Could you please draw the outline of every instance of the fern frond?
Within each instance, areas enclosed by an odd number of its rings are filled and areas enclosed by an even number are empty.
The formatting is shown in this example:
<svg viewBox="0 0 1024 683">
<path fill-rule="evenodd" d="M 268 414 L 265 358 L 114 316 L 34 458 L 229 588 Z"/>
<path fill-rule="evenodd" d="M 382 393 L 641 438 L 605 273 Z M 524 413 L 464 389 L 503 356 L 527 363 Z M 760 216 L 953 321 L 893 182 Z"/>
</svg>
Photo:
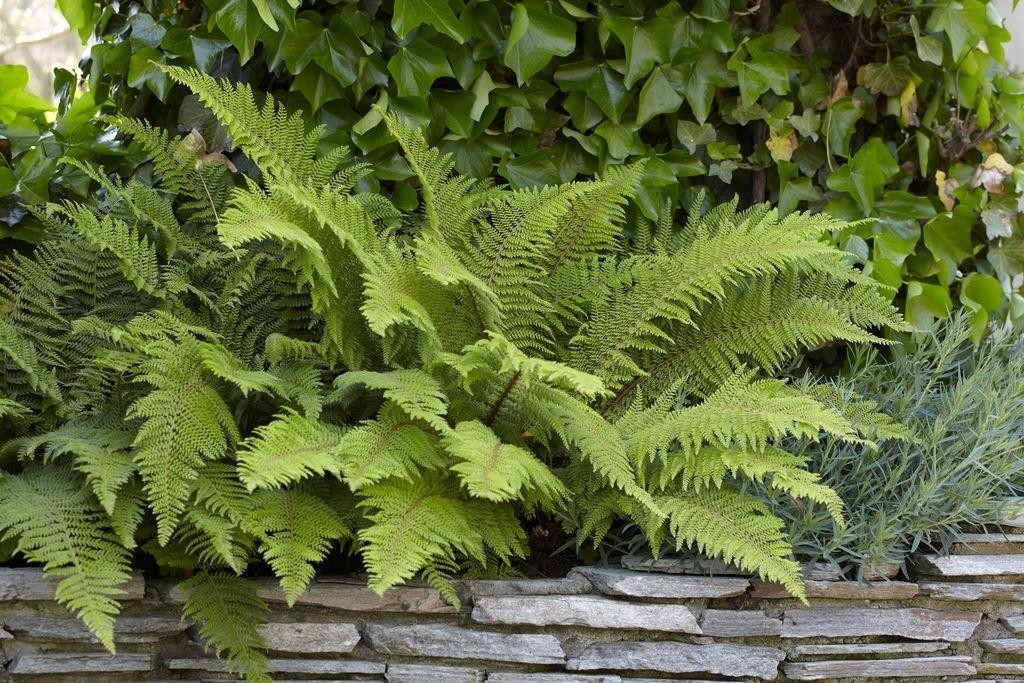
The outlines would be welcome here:
<svg viewBox="0 0 1024 683">
<path fill-rule="evenodd" d="M 251 87 L 247 84 L 222 81 L 196 69 L 171 66 L 160 66 L 168 76 L 192 90 L 230 133 L 235 145 L 243 149 L 246 155 L 276 180 L 304 182 L 313 176 L 315 154 L 321 129 L 308 130 L 300 113 L 296 112 L 290 114 L 271 97 L 267 97 L 262 107 L 257 104 Z"/>
<path fill-rule="evenodd" d="M 361 384 L 370 389 L 382 390 L 385 399 L 400 407 L 409 417 L 425 422 L 440 433 L 446 433 L 450 428 L 445 418 L 448 409 L 447 398 L 439 381 L 425 371 L 413 369 L 384 372 L 354 371 L 340 375 L 335 381 L 334 385 L 337 390 L 344 391 L 352 386 Z"/>
<path fill-rule="evenodd" d="M 315 495 L 298 488 L 289 490 L 279 489 L 257 491 L 253 496 L 252 508 L 242 525 L 245 530 L 257 537 L 260 552 L 278 578 L 290 607 L 306 589 L 315 574 L 314 564 L 324 559 L 334 543 L 348 538 L 352 533 L 334 509 Z"/>
<path fill-rule="evenodd" d="M 101 218 L 84 205 L 67 203 L 59 205 L 53 203 L 47 207 L 49 211 L 60 214 L 68 218 L 76 231 L 93 245 L 114 255 L 118 260 L 119 266 L 126 279 L 141 291 L 156 297 L 163 297 L 164 291 L 159 270 L 156 249 L 149 239 L 137 229 L 120 220 L 108 215 Z"/>
<path fill-rule="evenodd" d="M 780 583 L 795 597 L 806 600 L 799 565 L 792 557 L 792 549 L 787 540 L 783 523 L 759 500 L 731 488 L 722 488 L 706 493 L 684 493 L 656 498 L 659 507 L 668 514 L 669 528 L 679 551 L 691 544 L 708 557 L 721 557 L 724 562 L 760 574 L 764 579 Z"/>
<path fill-rule="evenodd" d="M 513 556 L 521 556 L 525 549 L 525 534 L 518 522 L 512 508 L 485 501 L 465 501 L 446 479 L 428 475 L 415 480 L 390 479 L 364 488 L 359 506 L 366 511 L 371 524 L 359 531 L 359 539 L 370 576 L 369 586 L 379 592 L 412 578 L 422 567 L 435 565 L 438 558 L 452 562 L 460 555 L 484 561 L 489 550 L 505 561 Z"/>
<path fill-rule="evenodd" d="M 169 540 L 183 511 L 193 482 L 204 463 L 225 456 L 230 445 L 238 441 L 237 428 L 230 410 L 214 387 L 207 381 L 203 368 L 200 342 L 189 336 L 175 340 L 164 338 L 147 344 L 148 357 L 141 363 L 139 380 L 152 386 L 153 390 L 132 404 L 126 416 L 143 420 L 134 442 L 136 463 L 145 483 L 151 506 L 157 518 L 158 538 L 162 544 Z"/>
<path fill-rule="evenodd" d="M 346 483 L 354 490 L 359 490 L 368 485 L 389 477 L 415 478 L 421 471 L 438 469 L 447 463 L 440 450 L 437 437 L 424 429 L 397 406 L 386 403 L 376 420 L 368 421 L 346 433 L 342 438 L 338 451 L 342 461 L 342 469 Z"/>
<path fill-rule="evenodd" d="M 345 429 L 289 411 L 268 424 L 257 428 L 252 436 L 243 441 L 237 453 L 238 463 L 238 476 L 250 492 L 258 488 L 278 488 L 297 482 L 314 475 L 332 474 L 340 477 L 342 465 L 341 451 L 346 433 Z"/>
<path fill-rule="evenodd" d="M 528 450 L 504 443 L 486 426 L 478 421 L 463 421 L 442 438 L 442 443 L 446 449 L 458 462 L 451 467 L 471 495 L 499 502 L 516 500 L 527 496 L 523 489 L 532 490 L 530 498 L 545 501 L 546 507 L 551 508 L 555 501 L 564 497 L 566 492 L 559 479 Z"/>
<path fill-rule="evenodd" d="M 121 610 L 116 598 L 124 594 L 122 587 L 130 578 L 130 554 L 114 534 L 106 520 L 106 514 L 84 489 L 81 482 L 67 466 L 29 466 L 19 475 L 0 474 L 0 531 L 5 538 L 17 539 L 17 551 L 30 561 L 42 563 L 47 576 L 59 579 L 55 598 L 79 617 L 109 651 L 114 652 L 114 616 Z"/>
<path fill-rule="evenodd" d="M 226 670 L 238 673 L 251 683 L 268 683 L 272 680 L 269 674 L 269 662 L 266 655 L 267 646 L 259 630 L 260 625 L 265 623 L 269 609 L 263 600 L 257 596 L 254 586 L 248 580 L 229 574 L 201 572 L 176 585 L 187 597 L 182 610 L 182 618 L 198 623 L 200 636 L 209 649 L 219 656 L 226 655 Z"/>
</svg>

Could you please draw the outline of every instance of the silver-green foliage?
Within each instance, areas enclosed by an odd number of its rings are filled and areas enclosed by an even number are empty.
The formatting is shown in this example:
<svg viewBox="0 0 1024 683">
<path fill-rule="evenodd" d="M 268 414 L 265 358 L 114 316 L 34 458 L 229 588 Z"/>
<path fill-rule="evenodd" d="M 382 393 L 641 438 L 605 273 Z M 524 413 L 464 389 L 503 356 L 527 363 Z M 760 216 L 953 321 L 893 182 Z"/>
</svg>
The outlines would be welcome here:
<svg viewBox="0 0 1024 683">
<path fill-rule="evenodd" d="M 231 623 L 231 609 L 248 616 L 261 610 L 234 579 L 260 558 L 272 568 L 289 603 L 300 597 L 324 557 L 345 543 L 362 556 L 376 591 L 419 576 L 457 600 L 447 577 L 463 569 L 496 572 L 527 552 L 523 520 L 541 510 L 580 521 L 578 531 L 599 541 L 616 520 L 631 519 L 655 547 L 692 545 L 802 591 L 785 530 L 757 493 L 778 490 L 841 517 L 837 496 L 778 444 L 787 437 L 854 439 L 855 424 L 812 393 L 767 376 L 795 352 L 830 341 L 881 342 L 868 328 L 904 326 L 895 311 L 825 238 L 842 224 L 827 217 L 695 204 L 684 226 L 631 220 L 624 214 L 643 167 L 619 166 L 598 180 L 533 190 L 498 189 L 452 173 L 452 164 L 395 116 L 385 116 L 420 184 L 422 210 L 404 215 L 380 196 L 353 190 L 365 170 L 341 149 L 318 153 L 318 132 L 270 100 L 258 107 L 249 88 L 223 85 L 198 72 L 167 68 L 170 76 L 191 86 L 262 172 L 262 182 L 234 187 L 228 163 L 204 154 L 191 136 L 176 141 L 135 121 L 115 122 L 149 152 L 169 192 L 105 180 L 106 201 L 98 212 L 71 204 L 46 208 L 50 239 L 31 256 L 14 256 L 0 272 L 0 407 L 6 460 L 0 484 L 17 502 L 0 506 L 0 529 L 62 580 L 59 596 L 111 645 L 110 622 L 130 551 L 148 552 L 162 568 L 191 571 L 189 615 L 206 622 L 206 639 L 239 671 L 256 678 L 266 670 L 258 631 Z M 48 509 L 47 490 L 76 509 Z M 70 537 L 48 533 L 59 522 Z"/>
<path fill-rule="evenodd" d="M 946 547 L 961 527 L 991 525 L 1006 515 L 997 501 L 1020 493 L 1024 484 L 1024 340 L 998 332 L 977 347 L 971 342 L 972 327 L 962 315 L 934 332 L 918 332 L 889 356 L 863 349 L 855 353 L 845 379 L 835 386 L 815 387 L 814 391 L 837 406 L 846 407 L 859 403 L 858 395 L 872 397 L 876 408 L 907 427 L 895 430 L 891 422 L 866 413 L 855 417 L 861 429 L 873 439 L 868 443 L 806 442 L 791 445 L 844 501 L 847 525 L 840 528 L 818 511 L 780 501 L 775 507 L 792 529 L 793 543 L 801 554 L 831 562 L 853 573 L 886 562 L 902 563 L 913 550 Z"/>
</svg>

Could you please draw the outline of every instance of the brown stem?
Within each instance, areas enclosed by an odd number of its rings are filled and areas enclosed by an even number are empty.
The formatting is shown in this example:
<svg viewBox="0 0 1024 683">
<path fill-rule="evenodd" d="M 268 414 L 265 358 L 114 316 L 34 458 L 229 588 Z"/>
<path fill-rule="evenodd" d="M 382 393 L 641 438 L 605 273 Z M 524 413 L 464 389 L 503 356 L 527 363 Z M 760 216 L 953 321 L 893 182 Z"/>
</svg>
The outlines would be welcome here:
<svg viewBox="0 0 1024 683">
<path fill-rule="evenodd" d="M 517 370 L 510 378 L 500 394 L 491 410 L 484 421 L 487 426 L 492 426 L 496 419 L 502 407 L 512 390 L 521 378 L 522 370 Z"/>
</svg>

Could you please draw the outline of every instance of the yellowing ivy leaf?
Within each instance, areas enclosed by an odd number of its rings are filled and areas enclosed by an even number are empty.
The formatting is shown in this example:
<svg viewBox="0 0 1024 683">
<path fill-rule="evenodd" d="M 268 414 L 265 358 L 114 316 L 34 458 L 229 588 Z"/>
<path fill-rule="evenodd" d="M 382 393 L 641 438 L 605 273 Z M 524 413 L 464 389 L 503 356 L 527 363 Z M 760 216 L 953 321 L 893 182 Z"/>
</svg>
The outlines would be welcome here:
<svg viewBox="0 0 1024 683">
<path fill-rule="evenodd" d="M 993 193 L 1002 193 L 1004 189 L 1003 183 L 1006 178 L 1013 174 L 1015 168 L 1008 163 L 1000 153 L 992 153 L 976 169 L 971 183 L 972 187 L 984 186 L 987 191 Z"/>
<path fill-rule="evenodd" d="M 778 161 L 790 161 L 795 150 L 799 143 L 794 131 L 790 131 L 785 134 L 780 134 L 773 126 L 770 130 L 769 138 L 765 144 L 773 160 Z"/>
<path fill-rule="evenodd" d="M 956 200 L 952 193 L 958 186 L 958 182 L 952 178 L 947 178 L 947 174 L 943 171 L 937 170 L 935 174 L 935 181 L 938 191 L 938 196 L 946 211 L 951 211 L 956 203 Z"/>
</svg>

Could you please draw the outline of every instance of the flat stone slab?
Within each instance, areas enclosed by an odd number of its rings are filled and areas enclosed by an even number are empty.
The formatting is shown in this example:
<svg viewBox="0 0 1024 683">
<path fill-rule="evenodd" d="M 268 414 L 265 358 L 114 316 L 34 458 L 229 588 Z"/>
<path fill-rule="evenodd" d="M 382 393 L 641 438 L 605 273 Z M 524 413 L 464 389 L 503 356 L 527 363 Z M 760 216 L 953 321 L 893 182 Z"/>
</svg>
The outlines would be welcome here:
<svg viewBox="0 0 1024 683">
<path fill-rule="evenodd" d="M 458 659 L 471 659 L 506 662 L 545 664 L 562 664 L 565 660 L 565 653 L 559 640 L 551 634 L 526 634 L 477 631 L 453 625 L 436 623 L 389 626 L 381 625 L 371 625 L 366 628 L 365 634 L 373 650 L 388 655 L 439 657 Z"/>
<path fill-rule="evenodd" d="M 976 664 L 977 673 L 983 675 L 996 675 L 1019 676 L 1024 676 L 1024 664 L 983 662 Z M 1009 679 L 1013 681 L 1019 679 Z"/>
<path fill-rule="evenodd" d="M 0 620 L 6 628 L 20 639 L 28 641 L 99 643 L 99 641 L 80 620 L 69 614 L 65 616 L 48 616 L 32 612 L 16 613 L 4 615 Z M 188 626 L 178 617 L 126 617 L 122 616 L 115 619 L 114 641 L 121 643 L 149 643 L 183 632 Z"/>
<path fill-rule="evenodd" d="M 1024 655 L 1024 639 L 1007 638 L 1005 639 L 984 639 L 980 641 L 980 645 L 985 651 L 993 653 L 1001 654 Z"/>
<path fill-rule="evenodd" d="M 8 668 L 9 672 L 18 675 L 45 675 L 136 673 L 152 671 L 154 667 L 154 657 L 149 654 L 135 654 L 123 653 L 115 656 L 105 653 L 39 653 L 35 654 L 22 654 L 15 657 Z"/>
<path fill-rule="evenodd" d="M 916 640 L 935 640 L 959 642 L 969 639 L 982 618 L 982 612 L 948 611 L 914 608 L 888 609 L 860 608 L 808 608 L 804 609 L 787 609 L 784 616 L 782 636 L 786 638 L 866 636 L 898 636 Z"/>
<path fill-rule="evenodd" d="M 924 581 L 919 583 L 922 594 L 938 600 L 967 601 L 989 600 L 1024 601 L 1024 584 L 998 583 L 971 583 Z"/>
<path fill-rule="evenodd" d="M 949 642 L 908 642 L 886 643 L 848 643 L 828 644 L 798 645 L 792 651 L 795 656 L 859 655 L 880 654 L 903 654 L 926 653 L 939 651 L 949 648 Z"/>
<path fill-rule="evenodd" d="M 729 610 L 705 609 L 702 614 L 700 624 L 703 635 L 708 636 L 727 637 L 770 636 L 782 634 L 782 619 L 769 617 L 761 610 Z"/>
<path fill-rule="evenodd" d="M 0 568 L 0 601 L 53 601 L 55 597 L 55 591 L 59 580 L 46 578 L 41 569 L 33 568 Z M 139 600 L 144 597 L 145 585 L 141 572 L 136 572 L 131 575 L 130 580 L 120 588 L 123 592 L 119 600 Z"/>
<path fill-rule="evenodd" d="M 586 674 L 538 673 L 490 672 L 487 677 L 487 683 L 623 683 L 623 679 L 616 675 L 610 674 L 590 675 Z M 639 680 L 630 678 L 628 683 L 635 683 Z"/>
<path fill-rule="evenodd" d="M 818 598 L 862 600 L 903 600 L 915 597 L 919 592 L 919 586 L 915 583 L 892 581 L 874 581 L 868 582 L 807 580 L 803 583 L 808 598 Z M 754 578 L 751 582 L 752 587 L 751 596 L 764 599 L 787 599 L 793 597 L 783 585 Z"/>
<path fill-rule="evenodd" d="M 597 591 L 609 595 L 643 598 L 658 599 L 722 598 L 744 595 L 750 584 L 746 578 L 734 577 L 720 577 L 659 574 L 622 569 L 595 567 L 577 567 L 571 572 L 581 575 L 589 580 Z"/>
<path fill-rule="evenodd" d="M 564 579 L 535 579 L 477 580 L 463 581 L 462 584 L 468 588 L 473 599 L 485 596 L 514 595 L 565 595 L 584 594 L 592 592 L 593 588 L 590 582 L 580 574 L 571 573 Z"/>
<path fill-rule="evenodd" d="M 925 657 L 902 659 L 864 660 L 846 660 L 787 663 L 782 666 L 787 677 L 794 680 L 813 680 L 851 678 L 869 678 L 878 677 L 886 680 L 894 678 L 938 676 L 957 676 L 974 675 L 976 671 L 969 656 L 952 656 L 948 657 Z"/>
<path fill-rule="evenodd" d="M 604 628 L 637 629 L 699 634 L 701 630 L 692 611 L 685 606 L 674 604 L 645 604 L 592 595 L 552 596 L 505 596 L 483 597 L 476 600 L 472 613 L 472 619 L 478 623 L 495 624 L 545 626 L 553 625 Z"/>
<path fill-rule="evenodd" d="M 999 576 L 1009 576 L 1024 577 L 1024 554 L 1018 555 L 994 554 L 990 555 L 957 555 L 953 556 L 925 555 L 915 555 L 912 560 L 915 566 L 921 573 L 944 577 Z"/>
<path fill-rule="evenodd" d="M 961 533 L 951 546 L 950 553 L 954 555 L 991 555 L 1024 553 L 1024 534 L 1016 533 Z"/>
<path fill-rule="evenodd" d="M 1000 618 L 998 621 L 1014 634 L 1024 634 L 1024 614 L 1014 615 Z"/>
<path fill-rule="evenodd" d="M 389 664 L 385 676 L 386 681 L 390 683 L 482 683 L 485 679 L 484 671 L 472 668 L 461 667 L 409 664 Z"/>
<path fill-rule="evenodd" d="M 316 622 L 277 622 L 262 625 L 260 630 L 270 650 L 278 652 L 330 654 L 346 654 L 352 652 L 361 639 L 360 633 L 354 624 L 341 622 L 320 623 Z"/>
<path fill-rule="evenodd" d="M 721 575 L 752 576 L 751 572 L 743 570 L 718 560 L 664 557 L 654 559 L 650 556 L 628 555 L 621 558 L 621 563 L 624 568 L 636 571 L 655 572 L 661 573 L 699 575 Z"/>
<path fill-rule="evenodd" d="M 310 584 L 310 588 L 297 599 L 296 604 L 316 606 L 349 611 L 368 612 L 455 613 L 455 609 L 445 602 L 437 590 L 424 586 L 397 586 L 380 595 L 368 588 L 365 583 L 343 581 L 317 580 Z M 265 600 L 277 603 L 286 602 L 277 580 L 268 579 L 258 581 L 257 594 Z"/>
<path fill-rule="evenodd" d="M 292 659 L 277 658 L 269 660 L 269 670 L 274 673 L 324 675 L 367 674 L 384 676 L 386 668 L 385 663 L 343 659 Z M 165 661 L 165 666 L 172 671 L 201 671 L 222 673 L 225 669 L 224 659 L 195 657 L 197 658 L 173 658 Z"/>
<path fill-rule="evenodd" d="M 723 675 L 736 678 L 749 677 L 771 680 L 777 676 L 779 663 L 785 658 L 785 652 L 775 648 L 716 643 L 699 645 L 668 641 L 658 642 L 629 642 L 601 643 L 589 646 L 580 656 L 570 658 L 566 667 L 570 670 L 598 670 L 653 671 L 676 674 L 689 673 L 706 673 Z"/>
</svg>

